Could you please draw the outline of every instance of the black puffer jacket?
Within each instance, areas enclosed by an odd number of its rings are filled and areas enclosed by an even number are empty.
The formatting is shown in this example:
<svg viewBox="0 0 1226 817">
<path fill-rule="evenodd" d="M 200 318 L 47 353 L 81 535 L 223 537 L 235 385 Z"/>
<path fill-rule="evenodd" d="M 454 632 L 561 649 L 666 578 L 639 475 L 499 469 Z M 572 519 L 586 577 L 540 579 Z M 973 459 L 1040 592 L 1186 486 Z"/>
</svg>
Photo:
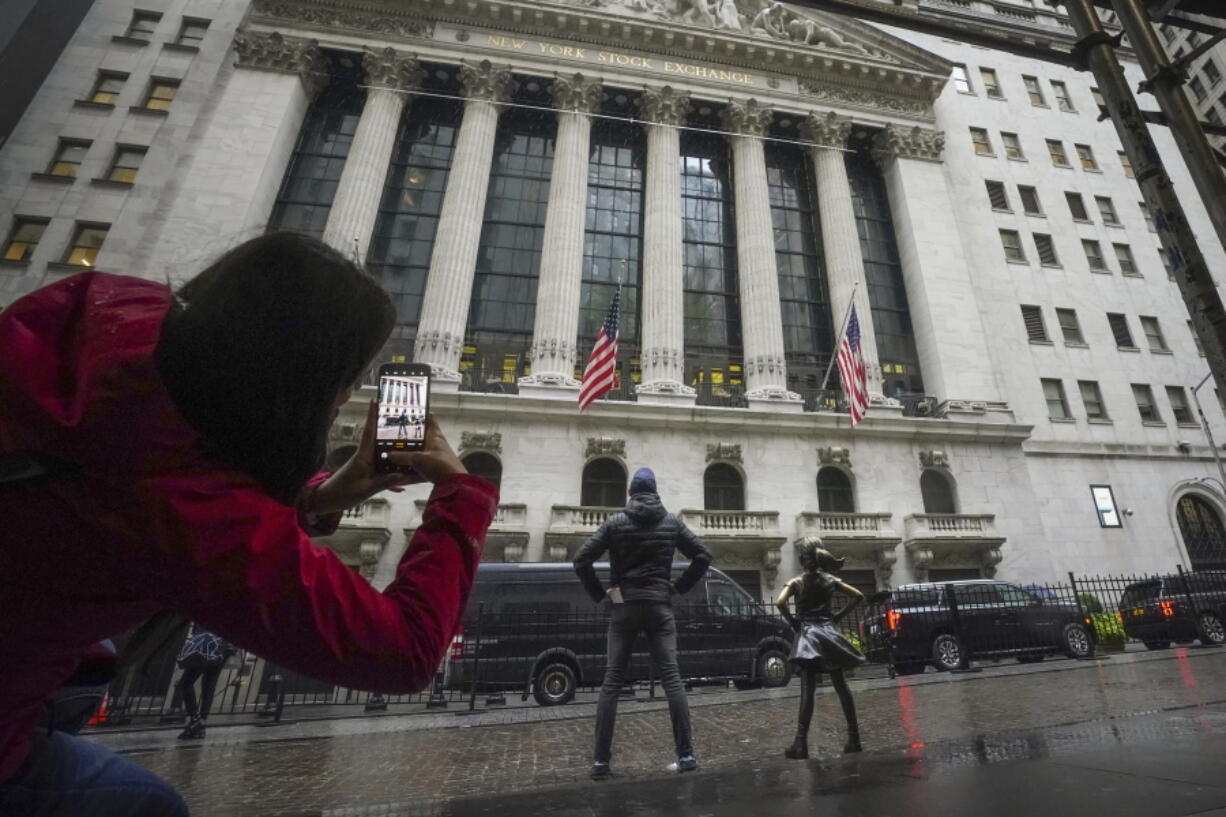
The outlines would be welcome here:
<svg viewBox="0 0 1226 817">
<path fill-rule="evenodd" d="M 700 580 L 712 562 L 710 552 L 677 516 L 667 512 L 657 494 L 645 493 L 631 496 L 624 511 L 611 515 L 582 547 L 574 559 L 574 567 L 585 588 L 597 603 L 604 599 L 605 592 L 592 565 L 608 551 L 611 570 L 611 585 L 620 588 L 624 601 L 645 601 L 668 602 L 673 592 L 684 594 Z M 691 560 L 691 564 L 674 585 L 671 581 L 671 566 L 676 549 Z"/>
</svg>

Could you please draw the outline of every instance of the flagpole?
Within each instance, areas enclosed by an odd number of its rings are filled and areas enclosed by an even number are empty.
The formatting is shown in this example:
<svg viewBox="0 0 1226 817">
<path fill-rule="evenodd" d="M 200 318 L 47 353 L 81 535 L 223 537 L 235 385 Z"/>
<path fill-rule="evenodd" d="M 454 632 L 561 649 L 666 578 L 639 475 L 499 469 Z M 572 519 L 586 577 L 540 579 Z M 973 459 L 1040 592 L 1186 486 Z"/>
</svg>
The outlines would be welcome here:
<svg viewBox="0 0 1226 817">
<path fill-rule="evenodd" d="M 853 285 L 853 290 L 842 323 L 839 333 L 836 337 L 834 351 L 823 379 L 820 391 L 824 393 L 826 389 L 831 372 L 837 358 L 837 351 L 844 335 L 858 288 L 858 280 Z"/>
</svg>

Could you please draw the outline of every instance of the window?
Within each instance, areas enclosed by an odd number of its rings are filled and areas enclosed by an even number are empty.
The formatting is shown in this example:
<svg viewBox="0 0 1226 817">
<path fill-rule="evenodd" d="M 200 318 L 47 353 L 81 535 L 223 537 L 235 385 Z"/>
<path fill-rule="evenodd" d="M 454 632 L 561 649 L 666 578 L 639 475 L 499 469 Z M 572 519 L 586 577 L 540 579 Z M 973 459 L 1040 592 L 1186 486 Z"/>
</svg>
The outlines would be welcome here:
<svg viewBox="0 0 1226 817">
<path fill-rule="evenodd" d="M 1218 125 L 1222 124 L 1222 118 L 1214 105 L 1207 108 L 1205 115 L 1208 122 L 1212 124 Z"/>
<path fill-rule="evenodd" d="M 106 105 L 114 105 L 128 75 L 112 72 L 99 72 L 98 77 L 87 101 L 97 104 Z"/>
<path fill-rule="evenodd" d="M 1095 103 L 1098 107 L 1102 108 L 1106 106 L 1105 99 L 1097 87 L 1092 87 L 1090 90 Z"/>
<path fill-rule="evenodd" d="M 8 261 L 24 262 L 29 260 L 41 239 L 48 222 L 44 219 L 23 218 L 19 217 L 15 219 L 13 228 L 5 245 L 3 260 Z"/>
<path fill-rule="evenodd" d="M 1177 424 L 1194 424 L 1185 389 L 1181 386 L 1167 386 L 1166 391 L 1172 414 Z"/>
<path fill-rule="evenodd" d="M 1021 311 L 1029 342 L 1035 343 L 1051 343 L 1047 332 L 1040 307 L 1031 305 L 1021 305 Z"/>
<path fill-rule="evenodd" d="M 1010 207 L 1007 195 L 1006 189 L 1003 183 L 997 181 L 987 180 L 985 183 L 991 205 L 994 210 L 1006 211 L 1010 211 Z"/>
<path fill-rule="evenodd" d="M 1024 155 L 1020 143 L 1016 134 L 1002 131 L 1001 136 L 1007 158 L 1017 160 L 1024 160 Z"/>
<path fill-rule="evenodd" d="M 966 66 L 961 64 L 954 64 L 952 72 L 952 77 L 956 88 L 959 93 L 970 94 L 974 93 Z"/>
<path fill-rule="evenodd" d="M 1040 262 L 1043 266 L 1056 267 L 1060 266 L 1059 260 L 1052 239 L 1050 235 L 1046 234 L 1035 233 L 1033 237 Z"/>
<path fill-rule="evenodd" d="M 1018 232 L 1010 230 L 1000 230 L 1000 235 L 1006 258 L 1009 262 L 1017 262 L 1024 263 L 1026 260 Z"/>
<path fill-rule="evenodd" d="M 1104 421 L 1109 419 L 1102 397 L 1099 385 L 1096 381 L 1078 381 L 1079 390 L 1086 413 L 1087 419 Z"/>
<path fill-rule="evenodd" d="M 1023 207 L 1024 212 L 1028 215 L 1040 216 L 1044 214 L 1038 197 L 1036 188 L 1024 185 L 1018 185 L 1018 191 Z"/>
<path fill-rule="evenodd" d="M 1047 139 L 1046 142 L 1050 157 L 1053 165 L 1059 167 L 1071 167 L 1062 142 L 1058 140 Z"/>
<path fill-rule="evenodd" d="M 1131 250 L 1129 245 L 1117 243 L 1113 243 L 1113 248 L 1122 274 L 1127 275 L 1139 275 Z"/>
<path fill-rule="evenodd" d="M 1112 201 L 1109 197 L 1099 196 L 1095 196 L 1095 200 L 1101 217 L 1104 224 L 1109 225 L 1119 226 L 1120 223 Z"/>
<path fill-rule="evenodd" d="M 1144 220 L 1148 228 L 1152 232 L 1156 232 L 1156 225 L 1154 219 L 1153 213 L 1145 202 L 1141 200 L 1138 204 Z"/>
<path fill-rule="evenodd" d="M 1085 343 L 1075 310 L 1068 308 L 1056 308 L 1056 315 L 1066 344 L 1073 344 L 1084 345 Z"/>
<path fill-rule="evenodd" d="M 467 455 L 462 458 L 462 462 L 468 473 L 481 477 L 498 487 L 500 486 L 502 473 L 502 464 L 498 458 L 490 453 L 478 451 Z"/>
<path fill-rule="evenodd" d="M 820 469 L 817 476 L 818 505 L 820 511 L 824 513 L 834 512 L 845 513 L 851 513 L 855 511 L 853 494 L 849 478 L 841 469 L 831 466 L 827 466 Z"/>
<path fill-rule="evenodd" d="M 1075 148 L 1079 158 L 1083 170 L 1096 171 L 1099 169 L 1090 146 L 1082 144 L 1075 144 Z"/>
<path fill-rule="evenodd" d="M 1205 354 L 1203 345 L 1192 321 L 1190 318 L 1187 322 L 1188 327 L 1198 354 L 1203 357 Z"/>
<path fill-rule="evenodd" d="M 154 79 L 151 84 L 143 106 L 146 110 L 168 111 L 175 96 L 180 83 L 176 80 Z"/>
<path fill-rule="evenodd" d="M 744 485 L 741 475 L 733 466 L 723 463 L 715 463 L 708 467 L 704 473 L 704 510 L 745 510 Z"/>
<path fill-rule="evenodd" d="M 994 69 L 980 67 L 980 74 L 985 90 L 986 95 L 990 98 L 999 99 L 1003 99 L 1004 95 L 1000 87 L 997 75 Z"/>
<path fill-rule="evenodd" d="M 1159 248 L 1158 253 L 1168 280 L 1174 281 L 1174 271 L 1170 262 L 1170 258 L 1167 252 L 1164 248 Z"/>
<path fill-rule="evenodd" d="M 592 507 L 624 507 L 627 494 L 627 476 L 624 467 L 615 460 L 607 458 L 598 458 L 587 463 L 583 469 L 581 481 L 581 505 Z"/>
<path fill-rule="evenodd" d="M 1202 80 L 1199 76 L 1193 76 L 1187 84 L 1197 102 L 1204 102 L 1207 96 L 1207 93 Z"/>
<path fill-rule="evenodd" d="M 1148 316 L 1140 316 L 1140 322 L 1146 337 L 1150 352 L 1160 352 L 1164 353 L 1170 351 L 1166 343 L 1158 321 L 1156 317 Z"/>
<path fill-rule="evenodd" d="M 1065 392 L 1061 379 L 1042 379 L 1041 382 L 1050 419 L 1061 420 L 1072 419 L 1069 411 Z"/>
<path fill-rule="evenodd" d="M 142 162 L 146 152 L 146 148 L 124 147 L 119 147 L 116 151 L 113 161 L 107 176 L 107 180 L 115 182 L 132 183 Z"/>
<path fill-rule="evenodd" d="M 1036 77 L 1023 75 L 1024 84 L 1030 101 L 1033 106 L 1048 107 L 1042 91 L 1039 81 Z"/>
<path fill-rule="evenodd" d="M 1221 81 L 1221 73 L 1212 58 L 1206 60 L 1203 66 L 1204 75 L 1208 83 L 1209 87 L 1215 87 Z"/>
<path fill-rule="evenodd" d="M 1123 314 L 1113 313 L 1106 313 L 1112 333 L 1118 348 L 1125 349 L 1136 349 L 1126 318 Z"/>
<path fill-rule="evenodd" d="M 78 224 L 73 241 L 64 259 L 64 263 L 86 267 L 93 267 L 98 251 L 104 243 L 108 230 L 107 226 Z"/>
<path fill-rule="evenodd" d="M 1177 519 L 1181 535 L 1188 551 L 1190 565 L 1193 571 L 1215 569 L 1220 570 L 1226 566 L 1226 530 L 1217 511 L 1205 500 L 1193 494 L 1185 494 L 1179 499 L 1177 507 Z"/>
<path fill-rule="evenodd" d="M 184 46 L 198 47 L 206 34 L 210 22 L 205 20 L 184 19 L 175 43 Z"/>
<path fill-rule="evenodd" d="M 957 513 L 957 505 L 952 478 L 945 473 L 931 468 L 925 470 L 921 475 L 920 484 L 924 510 L 925 514 L 952 514 Z"/>
<path fill-rule="evenodd" d="M 980 128 L 970 128 L 970 132 L 975 152 L 981 155 L 994 155 L 987 130 Z"/>
<path fill-rule="evenodd" d="M 57 147 L 56 153 L 46 172 L 51 175 L 74 178 L 78 175 L 79 169 L 91 143 L 85 140 L 61 139 Z"/>
<path fill-rule="evenodd" d="M 1065 195 L 1072 218 L 1077 221 L 1090 221 L 1087 209 L 1086 210 L 1082 196 L 1078 193 L 1066 191 Z"/>
<path fill-rule="evenodd" d="M 1172 27 L 1163 25 L 1159 26 L 1163 39 L 1169 44 L 1173 42 L 1176 36 L 1176 33 Z"/>
<path fill-rule="evenodd" d="M 1146 384 L 1132 384 L 1131 388 L 1136 402 L 1139 414 L 1144 423 L 1161 423 L 1162 421 L 1155 405 L 1151 387 Z"/>
<path fill-rule="evenodd" d="M 1099 271 L 1110 272 L 1103 257 L 1100 243 L 1096 240 L 1083 239 L 1082 244 L 1089 266 L 1092 271 Z"/>
<path fill-rule="evenodd" d="M 1128 178 L 1135 178 L 1135 173 L 1128 156 L 1124 151 L 1118 151 L 1117 154 L 1125 176 Z"/>
<path fill-rule="evenodd" d="M 1052 80 L 1051 84 L 1054 95 L 1056 99 L 1059 110 L 1067 112 L 1075 112 L 1075 108 L 1073 104 L 1065 82 Z"/>
<path fill-rule="evenodd" d="M 155 29 L 162 16 L 159 12 L 135 11 L 125 36 L 130 38 L 148 41 L 152 38 Z"/>
</svg>

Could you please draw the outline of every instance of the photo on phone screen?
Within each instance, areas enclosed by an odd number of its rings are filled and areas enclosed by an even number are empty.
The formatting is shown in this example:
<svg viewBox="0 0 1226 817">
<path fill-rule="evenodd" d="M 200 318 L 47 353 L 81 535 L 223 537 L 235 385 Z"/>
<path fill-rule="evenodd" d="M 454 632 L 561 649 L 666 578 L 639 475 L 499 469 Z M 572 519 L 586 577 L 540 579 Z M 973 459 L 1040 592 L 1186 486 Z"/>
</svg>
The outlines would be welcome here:
<svg viewBox="0 0 1226 817">
<path fill-rule="evenodd" d="M 424 447 L 426 419 L 429 401 L 429 372 L 427 367 L 408 364 L 389 364 L 382 367 L 379 372 L 376 438 L 377 457 L 380 465 L 387 459 L 387 454 L 394 451 L 418 451 Z"/>
</svg>

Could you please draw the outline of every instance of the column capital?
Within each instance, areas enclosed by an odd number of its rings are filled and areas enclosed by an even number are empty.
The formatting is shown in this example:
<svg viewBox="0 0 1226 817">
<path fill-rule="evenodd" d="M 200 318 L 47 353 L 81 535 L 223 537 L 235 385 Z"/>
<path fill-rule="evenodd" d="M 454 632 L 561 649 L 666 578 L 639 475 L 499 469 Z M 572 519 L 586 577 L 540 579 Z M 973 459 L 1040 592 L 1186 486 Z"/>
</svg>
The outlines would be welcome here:
<svg viewBox="0 0 1226 817">
<path fill-rule="evenodd" d="M 804 136 L 821 147 L 839 149 L 844 149 L 852 127 L 851 119 L 831 111 L 826 113 L 812 112 L 801 124 L 801 131 Z"/>
<path fill-rule="evenodd" d="M 469 99 L 482 100 L 498 103 L 507 102 L 517 86 L 508 65 L 497 65 L 488 60 L 484 60 L 477 64 L 463 62 L 460 67 L 460 76 L 463 96 Z"/>
<path fill-rule="evenodd" d="M 755 99 L 751 99 L 743 101 L 731 101 L 722 115 L 723 126 L 728 130 L 741 135 L 756 137 L 764 136 L 771 122 L 773 111 Z"/>
<path fill-rule="evenodd" d="M 600 80 L 578 73 L 557 76 L 552 85 L 551 94 L 555 107 L 562 111 L 589 113 L 598 108 L 602 99 L 603 87 Z"/>
<path fill-rule="evenodd" d="M 907 128 L 888 124 L 873 140 L 872 155 L 881 165 L 894 158 L 904 158 L 935 162 L 940 162 L 946 136 L 943 131 L 917 126 Z"/>
<path fill-rule="evenodd" d="M 268 33 L 245 31 L 238 31 L 234 38 L 234 48 L 237 56 L 236 63 L 238 67 L 282 73 L 299 74 L 310 98 L 314 96 L 327 83 L 328 68 L 317 41 L 294 37 L 285 37 L 279 32 Z"/>
<path fill-rule="evenodd" d="M 415 56 L 403 54 L 390 47 L 380 50 L 367 47 L 363 57 L 363 66 L 368 84 L 396 91 L 412 90 L 418 87 L 425 77 L 425 73 Z"/>
<path fill-rule="evenodd" d="M 648 122 L 674 126 L 682 124 L 689 113 L 691 102 L 689 95 L 670 86 L 648 87 L 638 101 L 639 112 Z"/>
</svg>

